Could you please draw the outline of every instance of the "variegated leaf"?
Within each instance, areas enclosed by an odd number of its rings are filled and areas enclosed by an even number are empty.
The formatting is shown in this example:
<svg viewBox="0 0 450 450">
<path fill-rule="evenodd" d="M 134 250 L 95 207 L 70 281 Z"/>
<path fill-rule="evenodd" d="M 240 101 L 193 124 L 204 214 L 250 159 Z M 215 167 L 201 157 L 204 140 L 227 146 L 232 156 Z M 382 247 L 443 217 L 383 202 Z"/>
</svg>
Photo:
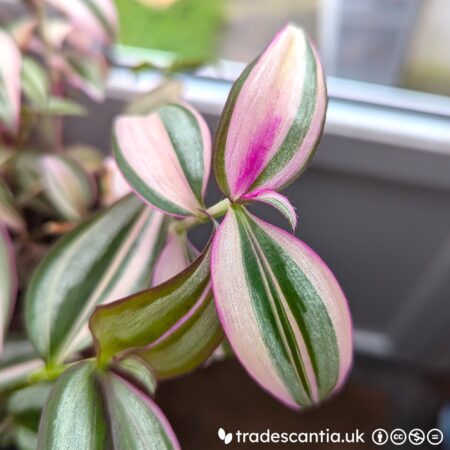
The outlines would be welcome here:
<svg viewBox="0 0 450 450">
<path fill-rule="evenodd" d="M 64 14 L 70 21 L 78 34 L 86 34 L 92 41 L 100 43 L 104 45 L 111 43 L 117 31 L 118 25 L 117 15 L 114 4 L 112 0 L 72 0 L 68 2 L 65 0 L 46 0 L 46 2 Z"/>
<path fill-rule="evenodd" d="M 0 128 L 4 127 L 13 132 L 17 131 L 19 123 L 20 107 L 20 84 L 22 59 L 21 54 L 16 44 L 10 35 L 0 28 L 0 121 Z"/>
<path fill-rule="evenodd" d="M 350 368 L 352 357 L 352 343 L 351 320 L 346 299 L 338 283 L 330 270 L 308 246 L 290 234 L 252 216 L 242 207 L 235 206 L 230 209 L 215 236 L 212 253 L 212 278 L 217 310 L 225 333 L 235 353 L 247 371 L 265 389 L 285 404 L 295 408 L 303 407 L 318 403 L 337 390 L 342 384 Z"/>
<path fill-rule="evenodd" d="M 38 450 L 62 450 L 77 448 L 85 450 L 138 450 L 142 449 L 175 450 L 180 448 L 177 440 L 166 418 L 152 400 L 129 382 L 114 373 L 98 373 L 90 362 L 84 362 L 76 365 L 65 372 L 58 380 L 46 404 L 39 429 Z"/>
<path fill-rule="evenodd" d="M 70 158 L 74 160 L 88 173 L 93 174 L 99 172 L 103 167 L 103 157 L 102 152 L 98 149 L 94 147 L 87 145 L 80 144 L 78 145 L 73 145 L 67 148 L 65 152 Z"/>
<path fill-rule="evenodd" d="M 55 155 L 43 155 L 40 160 L 40 166 L 41 176 L 45 194 L 48 199 L 58 213 L 65 219 L 75 221 L 79 220 L 86 215 L 88 209 L 94 201 L 96 195 L 94 182 L 89 176 L 76 162 L 65 156 Z"/>
<path fill-rule="evenodd" d="M 87 323 L 92 312 L 97 305 L 107 303 L 145 288 L 149 286 L 154 262 L 165 239 L 166 222 L 162 214 L 144 207 L 136 197 L 128 196 L 108 209 L 99 213 L 62 238 L 46 256 L 36 270 L 32 278 L 27 296 L 26 307 L 26 323 L 29 336 L 41 356 L 48 361 L 62 361 L 65 357 L 89 344 L 90 340 Z"/>
<path fill-rule="evenodd" d="M 186 270 L 164 283 L 149 290 L 140 292 L 122 300 L 97 308 L 90 321 L 90 328 L 95 338 L 97 351 L 101 361 L 108 362 L 114 355 L 133 353 L 140 355 L 149 363 L 158 378 L 170 377 L 186 373 L 204 362 L 210 355 L 222 339 L 222 332 L 217 317 L 211 291 L 209 270 L 210 260 L 210 244 L 203 252 Z"/>
<path fill-rule="evenodd" d="M 37 440 L 39 423 L 41 414 L 51 389 L 51 383 L 40 384 L 28 386 L 15 392 L 9 396 L 7 403 L 7 410 L 8 416 L 12 424 L 11 435 L 18 450 L 35 450 L 37 446 Z"/>
<path fill-rule="evenodd" d="M 211 144 L 209 130 L 203 119 L 196 111 L 186 104 L 170 104 L 145 117 L 135 116 L 124 116 L 118 119 L 114 128 L 114 154 L 119 168 L 132 187 L 145 201 L 167 213 L 177 216 L 199 215 L 199 210 L 204 207 L 203 200 L 210 172 Z"/>
<path fill-rule="evenodd" d="M 38 356 L 28 340 L 15 339 L 14 341 L 10 339 L 5 342 L 3 353 L 0 358 L 0 392 L 9 390 L 26 383 L 31 373 L 43 368 L 44 362 Z"/>
<path fill-rule="evenodd" d="M 85 107 L 79 103 L 69 99 L 55 96 L 50 96 L 47 103 L 45 107 L 41 112 L 45 115 L 52 116 L 82 116 L 88 113 Z"/>
<path fill-rule="evenodd" d="M 263 53 L 248 66 L 235 83 L 230 93 L 221 118 L 215 143 L 214 167 L 217 181 L 223 192 L 233 200 L 262 189 L 278 190 L 290 183 L 302 172 L 313 155 L 322 133 L 327 103 L 325 82 L 320 63 L 314 50 L 302 30 L 292 25 L 287 25 L 275 37 Z"/>
<path fill-rule="evenodd" d="M 155 265 L 152 283 L 153 287 L 159 285 L 173 277 L 182 271 L 198 257 L 199 253 L 197 249 L 189 242 L 185 233 L 178 233 L 174 231 L 170 231 L 167 236 L 167 239 L 164 247 Z"/>
<path fill-rule="evenodd" d="M 8 186 L 0 178 L 0 224 L 2 223 L 13 230 L 19 232 L 25 231 L 25 223 L 21 213 L 15 203 L 14 198 Z"/>
<path fill-rule="evenodd" d="M 294 208 L 288 199 L 284 195 L 280 194 L 275 191 L 267 190 L 262 190 L 256 193 L 244 196 L 243 199 L 244 200 L 261 202 L 269 205 L 277 209 L 288 221 L 293 231 L 295 231 L 297 224 L 297 215 Z"/>
<path fill-rule="evenodd" d="M 49 80 L 47 74 L 42 66 L 31 57 L 23 57 L 21 76 L 22 85 L 22 89 L 25 96 L 32 106 L 36 107 L 40 110 L 45 110 L 47 107 L 49 92 Z"/>
<path fill-rule="evenodd" d="M 124 378 L 131 381 L 134 384 L 140 387 L 140 389 L 145 391 L 148 395 L 153 396 L 157 387 L 157 383 L 153 373 L 153 371 L 149 364 L 140 356 L 133 354 L 118 361 L 112 365 L 111 370 L 115 371 Z"/>
<path fill-rule="evenodd" d="M 8 326 L 16 298 L 17 292 L 17 280 L 15 256 L 11 241 L 5 226 L 0 223 L 0 355 L 2 352 L 4 335 Z"/>
</svg>

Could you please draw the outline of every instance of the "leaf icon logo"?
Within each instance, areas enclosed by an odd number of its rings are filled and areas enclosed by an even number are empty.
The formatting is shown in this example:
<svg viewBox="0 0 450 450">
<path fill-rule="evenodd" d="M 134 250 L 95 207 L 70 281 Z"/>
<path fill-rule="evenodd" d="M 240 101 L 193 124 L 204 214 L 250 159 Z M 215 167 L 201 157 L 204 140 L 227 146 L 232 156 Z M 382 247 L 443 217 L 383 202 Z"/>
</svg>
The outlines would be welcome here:
<svg viewBox="0 0 450 450">
<path fill-rule="evenodd" d="M 223 428 L 219 428 L 218 433 L 219 438 L 227 445 L 232 441 L 233 436 L 231 432 L 227 434 Z"/>
</svg>

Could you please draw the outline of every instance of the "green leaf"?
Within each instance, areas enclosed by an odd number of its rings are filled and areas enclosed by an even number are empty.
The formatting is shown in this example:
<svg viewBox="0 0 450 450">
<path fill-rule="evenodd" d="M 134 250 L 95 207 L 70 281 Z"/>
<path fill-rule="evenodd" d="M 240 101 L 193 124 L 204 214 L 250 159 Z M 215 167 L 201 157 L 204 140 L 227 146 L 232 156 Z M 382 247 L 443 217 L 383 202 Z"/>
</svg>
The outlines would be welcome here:
<svg viewBox="0 0 450 450">
<path fill-rule="evenodd" d="M 85 450 L 122 450 L 155 449 L 162 450 L 179 449 L 179 445 L 167 420 L 152 400 L 120 376 L 113 373 L 97 373 L 92 363 L 84 362 L 76 365 L 64 373 L 57 382 L 51 393 L 43 414 L 39 430 L 38 450 L 66 450 L 79 448 Z"/>
<path fill-rule="evenodd" d="M 0 223 L 0 355 L 3 348 L 3 338 L 10 321 L 17 293 L 17 280 L 15 256 L 11 241 L 8 232 L 3 224 Z"/>
<path fill-rule="evenodd" d="M 139 385 L 147 394 L 153 396 L 157 387 L 157 383 L 150 366 L 145 360 L 137 355 L 131 355 L 119 361 L 113 365 L 113 369 L 125 378 L 132 380 L 133 384 Z"/>
<path fill-rule="evenodd" d="M 22 89 L 25 96 L 30 101 L 31 105 L 42 110 L 47 108 L 49 92 L 49 80 L 47 74 L 41 64 L 29 57 L 24 57 L 22 63 L 22 70 L 21 74 L 22 80 Z"/>
<path fill-rule="evenodd" d="M 145 288 L 149 286 L 154 262 L 164 241 L 166 228 L 166 221 L 161 213 L 145 208 L 137 198 L 130 195 L 114 205 L 81 224 L 57 243 L 44 258 L 33 275 L 27 295 L 25 315 L 28 333 L 39 354 L 46 360 L 61 361 L 67 356 L 90 343 L 87 322 L 96 305 L 112 301 Z"/>
<path fill-rule="evenodd" d="M 167 420 L 153 401 L 132 385 L 113 373 L 107 373 L 102 380 L 102 385 L 104 392 L 110 423 L 112 450 L 124 450 L 156 449 L 160 450 L 179 449 L 179 444 Z"/>
<path fill-rule="evenodd" d="M 0 178 L 0 223 L 4 223 L 8 227 L 16 231 L 23 231 L 25 228 L 25 223 L 21 213 L 18 208 L 16 204 L 13 196 L 7 185 Z"/>
<path fill-rule="evenodd" d="M 46 402 L 52 386 L 49 382 L 35 385 L 28 386 L 10 395 L 7 404 L 7 412 L 19 419 L 26 421 L 30 420 L 30 416 L 37 416 L 37 422 L 39 422 L 40 414 Z"/>
<path fill-rule="evenodd" d="M 221 341 L 222 333 L 216 313 L 212 297 L 209 268 L 210 262 L 210 245 L 208 245 L 200 256 L 185 270 L 166 282 L 148 290 L 140 292 L 122 300 L 97 308 L 90 321 L 90 328 L 95 338 L 99 359 L 105 362 L 115 355 L 122 352 L 135 352 L 147 360 L 158 378 L 164 378 L 183 374 L 195 368 L 206 360 Z"/>
<path fill-rule="evenodd" d="M 81 116 L 87 114 L 86 108 L 82 105 L 72 100 L 59 97 L 53 96 L 50 97 L 46 106 L 41 112 L 47 115 L 56 116 Z"/>
<path fill-rule="evenodd" d="M 87 450 L 97 450 L 111 448 L 106 446 L 107 438 L 107 424 L 105 420 L 102 397 L 94 371 L 93 365 L 89 363 L 81 363 L 66 371 L 57 381 L 45 406 L 39 429 L 38 450 L 80 449 Z"/>
<path fill-rule="evenodd" d="M 91 173 L 95 173 L 100 170 L 103 166 L 103 156 L 101 151 L 94 147 L 87 145 L 79 144 L 81 145 L 73 145 L 67 148 L 65 153 L 71 158 L 76 161 L 79 165 L 83 167 L 86 172 Z"/>
<path fill-rule="evenodd" d="M 31 372 L 42 369 L 44 365 L 43 361 L 37 357 L 36 353 L 29 341 L 17 339 L 19 340 L 10 340 L 5 342 L 4 350 L 0 360 L 0 391 L 5 391 L 16 387 L 27 381 Z"/>
</svg>

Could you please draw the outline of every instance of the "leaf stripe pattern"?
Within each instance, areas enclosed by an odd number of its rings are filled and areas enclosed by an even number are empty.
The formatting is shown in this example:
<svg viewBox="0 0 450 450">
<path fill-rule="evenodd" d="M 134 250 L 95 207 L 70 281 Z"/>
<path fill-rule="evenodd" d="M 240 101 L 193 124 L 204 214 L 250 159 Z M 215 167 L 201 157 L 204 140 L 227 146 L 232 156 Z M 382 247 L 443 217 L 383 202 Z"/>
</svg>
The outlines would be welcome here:
<svg viewBox="0 0 450 450">
<path fill-rule="evenodd" d="M 116 121 L 113 140 L 115 157 L 119 168 L 135 192 L 151 205 L 169 214 L 180 216 L 197 215 L 204 206 L 203 200 L 209 176 L 211 156 L 211 140 L 208 128 L 204 120 L 196 111 L 186 104 L 170 104 L 145 117 L 133 116 L 123 116 Z"/>
<path fill-rule="evenodd" d="M 211 290 L 210 275 L 210 243 L 198 258 L 184 271 L 165 282 L 153 288 L 136 294 L 108 305 L 98 307 L 90 321 L 90 327 L 95 339 L 99 359 L 105 363 L 115 356 L 119 358 L 131 353 L 138 354 L 150 364 L 157 378 L 166 378 L 180 375 L 196 368 L 208 358 L 223 338 L 222 332 L 217 316 Z M 120 326 L 126 318 L 127 329 Z"/>
<path fill-rule="evenodd" d="M 74 28 L 75 39 L 77 33 L 84 33 L 92 39 L 99 42 L 104 45 L 109 44 L 117 31 L 118 25 L 117 14 L 112 0 L 72 0 L 70 3 L 65 0 L 46 0 L 46 2 L 67 16 Z"/>
<path fill-rule="evenodd" d="M 351 365 L 352 351 L 351 320 L 346 300 L 339 285 L 329 269 L 311 249 L 292 235 L 252 216 L 242 207 L 235 206 L 228 212 L 217 233 L 213 243 L 212 258 L 212 278 L 217 310 L 226 335 L 234 351 L 247 371 L 270 393 L 289 406 L 297 408 L 316 404 L 336 390 L 341 384 Z"/>
<path fill-rule="evenodd" d="M 288 25 L 278 33 L 263 53 L 246 69 L 233 86 L 220 122 L 216 142 L 214 165 L 217 181 L 223 192 L 233 200 L 262 189 L 279 190 L 293 181 L 306 167 L 313 155 L 323 130 L 326 108 L 326 89 L 323 73 L 315 51 L 301 29 Z"/>
<path fill-rule="evenodd" d="M 68 220 L 79 220 L 86 214 L 88 209 L 95 200 L 96 192 L 96 186 L 92 177 L 90 177 L 78 163 L 65 156 L 49 155 L 44 155 L 40 160 L 42 179 L 45 193 L 49 201 L 61 216 Z"/>
<path fill-rule="evenodd" d="M 15 132 L 18 128 L 21 102 L 20 85 L 22 60 L 20 52 L 11 36 L 6 32 L 0 29 L 0 46 L 1 50 L 0 55 L 0 130 L 4 127 L 11 131 Z"/>
<path fill-rule="evenodd" d="M 63 360 L 70 352 L 90 342 L 87 324 L 90 315 L 97 305 L 109 302 L 150 286 L 153 265 L 164 243 L 167 225 L 164 216 L 158 212 L 147 209 L 134 195 L 129 196 L 80 225 L 59 241 L 38 266 L 31 281 L 26 301 L 26 322 L 29 335 L 39 354 L 46 360 Z"/>
<path fill-rule="evenodd" d="M 6 228 L 3 224 L 0 223 L 0 355 L 3 350 L 3 340 L 6 329 L 8 326 L 16 298 L 17 292 L 17 279 L 15 255 L 10 237 Z"/>
<path fill-rule="evenodd" d="M 98 373 L 91 362 L 81 362 L 68 369 L 56 382 L 45 405 L 39 428 L 38 450 L 59 450 L 77 448 L 85 450 L 137 450 L 145 448 L 163 450 L 179 450 L 180 446 L 168 421 L 154 402 L 145 394 L 121 376 L 111 372 Z"/>
</svg>

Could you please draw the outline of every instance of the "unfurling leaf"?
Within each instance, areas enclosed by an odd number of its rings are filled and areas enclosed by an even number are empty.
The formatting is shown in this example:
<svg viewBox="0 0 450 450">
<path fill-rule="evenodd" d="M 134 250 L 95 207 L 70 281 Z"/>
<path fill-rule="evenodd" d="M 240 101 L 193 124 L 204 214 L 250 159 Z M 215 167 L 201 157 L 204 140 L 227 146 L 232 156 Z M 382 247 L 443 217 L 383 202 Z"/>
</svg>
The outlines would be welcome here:
<svg viewBox="0 0 450 450">
<path fill-rule="evenodd" d="M 10 320 L 17 294 L 17 281 L 15 255 L 10 238 L 5 226 L 0 223 L 0 355 L 3 350 L 3 341 L 5 332 Z"/>
<path fill-rule="evenodd" d="M 14 198 L 7 185 L 0 179 L 0 224 L 4 223 L 3 224 L 15 231 L 19 232 L 25 230 L 25 224 L 24 220 L 15 203 Z"/>
<path fill-rule="evenodd" d="M 39 429 L 38 450 L 62 450 L 79 448 L 85 450 L 122 450 L 126 449 L 133 450 L 143 449 L 174 450 L 181 448 L 166 418 L 152 400 L 146 395 L 120 376 L 110 372 L 98 373 L 92 363 L 82 362 L 67 370 L 57 381 L 45 406 Z"/>
<path fill-rule="evenodd" d="M 153 396 L 157 387 L 157 383 L 151 367 L 144 359 L 137 355 L 132 355 L 120 360 L 113 365 L 112 364 L 112 369 L 127 380 L 131 380 L 133 384 L 137 385 L 149 395 Z"/>
<path fill-rule="evenodd" d="M 274 191 L 268 190 L 262 190 L 257 193 L 250 195 L 243 196 L 243 200 L 256 201 L 264 203 L 269 205 L 273 207 L 279 211 L 288 221 L 293 231 L 295 231 L 297 224 L 297 216 L 294 208 L 288 199 L 284 196 Z"/>
<path fill-rule="evenodd" d="M 16 132 L 19 124 L 20 106 L 20 86 L 22 58 L 19 50 L 16 44 L 10 35 L 6 32 L 0 29 L 0 119 L 0 128 L 4 127 L 11 131 Z"/>
<path fill-rule="evenodd" d="M 313 48 L 300 28 L 288 25 L 278 33 L 263 53 L 247 67 L 232 87 L 219 126 L 215 144 L 214 167 L 217 181 L 223 192 L 233 200 L 239 199 L 243 196 L 256 193 L 261 189 L 279 190 L 290 183 L 305 169 L 315 150 L 322 133 L 326 109 L 326 88 L 320 63 Z"/>
<path fill-rule="evenodd" d="M 112 301 L 148 287 L 151 280 L 153 265 L 165 239 L 166 221 L 161 213 L 147 209 L 135 196 L 128 196 L 108 209 L 99 213 L 62 238 L 46 256 L 36 270 L 31 281 L 26 302 L 26 323 L 29 336 L 39 353 L 44 359 L 62 361 L 67 356 L 90 343 L 90 335 L 86 325 L 92 312 L 97 305 Z"/>
<path fill-rule="evenodd" d="M 242 207 L 235 206 L 230 209 L 214 238 L 211 261 L 211 271 L 217 310 L 225 333 L 236 355 L 251 376 L 264 388 L 282 402 L 294 408 L 303 407 L 318 403 L 340 387 L 350 368 L 352 357 L 351 320 L 345 296 L 332 273 L 320 258 L 305 244 L 290 234 L 252 216 Z"/>
<path fill-rule="evenodd" d="M 116 355 L 120 358 L 121 354 L 136 353 L 149 362 L 157 378 L 165 378 L 179 375 L 194 369 L 207 359 L 220 342 L 223 336 L 217 317 L 211 291 L 209 266 L 210 262 L 210 244 L 203 252 L 186 270 L 164 283 L 149 290 L 143 291 L 108 305 L 98 307 L 90 321 L 90 328 L 95 338 L 97 350 L 100 360 L 106 362 Z"/>
<path fill-rule="evenodd" d="M 123 116 L 117 120 L 114 129 L 114 154 L 119 168 L 134 190 L 148 203 L 167 213 L 178 216 L 198 215 L 200 209 L 204 208 L 203 200 L 210 172 L 211 140 L 208 128 L 204 120 L 194 109 L 184 104 L 170 104 L 145 117 L 135 116 Z"/>
<path fill-rule="evenodd" d="M 65 156 L 53 155 L 45 155 L 40 158 L 40 166 L 41 176 L 45 194 L 48 199 L 57 212 L 64 218 L 68 220 L 79 220 L 86 215 L 88 209 L 92 204 L 95 198 L 95 185 L 93 181 L 89 176 L 76 162 Z"/>
</svg>

